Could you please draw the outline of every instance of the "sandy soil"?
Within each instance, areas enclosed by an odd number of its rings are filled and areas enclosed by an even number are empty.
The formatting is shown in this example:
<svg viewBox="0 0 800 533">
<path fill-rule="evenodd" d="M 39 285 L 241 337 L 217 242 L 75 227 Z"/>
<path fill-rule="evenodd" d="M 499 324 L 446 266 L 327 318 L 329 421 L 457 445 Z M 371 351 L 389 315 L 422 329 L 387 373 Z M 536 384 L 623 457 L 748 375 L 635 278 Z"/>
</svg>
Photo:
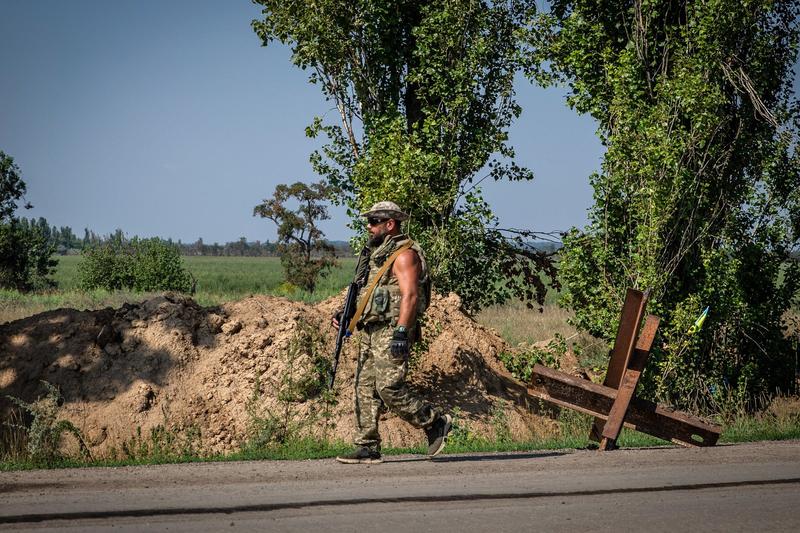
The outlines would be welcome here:
<svg viewBox="0 0 800 533">
<path fill-rule="evenodd" d="M 44 393 L 43 380 L 58 386 L 65 401 L 59 413 L 82 430 L 95 458 L 133 438 L 139 428 L 144 436 L 160 425 L 184 435 L 190 428 L 200 431 L 200 449 L 213 452 L 237 451 L 250 435 L 254 418 L 283 420 L 306 434 L 350 441 L 353 429 L 352 410 L 356 342 L 350 338 L 343 351 L 335 387 L 336 404 L 326 408 L 319 395 L 303 399 L 292 393 L 291 385 L 312 374 L 315 357 L 332 355 L 335 332 L 328 323 L 342 296 L 312 305 L 259 295 L 208 309 L 181 295 L 167 294 L 140 303 L 96 311 L 61 309 L 0 325 L 0 416 L 7 418 L 14 407 L 8 395 L 30 402 Z M 519 386 L 509 378 L 497 354 L 512 349 L 495 332 L 480 325 L 460 311 L 458 296 L 435 296 L 427 315 L 424 338 L 427 348 L 415 360 L 409 380 L 413 387 L 440 409 L 458 412 L 460 426 L 476 436 L 494 437 L 501 419 L 514 438 L 523 439 L 556 432 L 556 425 L 527 404 Z M 388 412 L 380 424 L 385 445 L 406 446 L 422 442 L 423 433 Z"/>
</svg>

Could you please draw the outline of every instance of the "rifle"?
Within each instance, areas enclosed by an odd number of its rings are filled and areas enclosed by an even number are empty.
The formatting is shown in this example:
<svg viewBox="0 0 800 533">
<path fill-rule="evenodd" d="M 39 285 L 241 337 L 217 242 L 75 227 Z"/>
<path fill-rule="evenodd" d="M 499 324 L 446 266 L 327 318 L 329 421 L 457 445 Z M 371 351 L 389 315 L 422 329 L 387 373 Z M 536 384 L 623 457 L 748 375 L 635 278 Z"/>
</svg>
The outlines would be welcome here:
<svg viewBox="0 0 800 533">
<path fill-rule="evenodd" d="M 349 285 L 344 307 L 340 317 L 332 366 L 329 377 L 328 388 L 332 389 L 338 365 L 340 354 L 343 344 L 345 338 L 350 336 L 353 332 L 348 329 L 349 324 L 356 311 L 357 298 L 360 288 L 366 279 L 368 272 L 369 249 L 365 247 L 360 254 L 356 269 L 356 273 L 354 279 Z"/>
</svg>

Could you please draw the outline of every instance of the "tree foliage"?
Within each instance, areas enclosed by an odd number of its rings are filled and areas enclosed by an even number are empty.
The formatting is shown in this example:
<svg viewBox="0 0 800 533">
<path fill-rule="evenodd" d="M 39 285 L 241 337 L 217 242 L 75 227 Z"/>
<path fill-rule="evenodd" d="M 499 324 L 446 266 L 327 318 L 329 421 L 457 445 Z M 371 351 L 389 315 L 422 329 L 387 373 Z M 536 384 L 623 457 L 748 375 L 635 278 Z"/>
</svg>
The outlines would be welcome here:
<svg viewBox="0 0 800 533">
<path fill-rule="evenodd" d="M 78 267 L 80 287 L 85 290 L 100 288 L 113 291 L 124 289 L 141 292 L 168 290 L 190 293 L 193 288 L 193 280 L 191 274 L 184 268 L 178 247 L 158 238 L 142 239 L 135 237 L 127 241 L 120 234 L 117 237 L 85 249 L 82 253 L 83 257 Z"/>
<path fill-rule="evenodd" d="M 14 214 L 17 208 L 17 203 L 24 195 L 26 191 L 26 186 L 20 175 L 19 167 L 15 164 L 13 158 L 0 150 L 0 221 L 4 222 L 14 217 Z"/>
<path fill-rule="evenodd" d="M 796 301 L 800 279 L 799 263 L 789 259 L 800 243 L 800 162 L 797 155 L 798 107 L 791 92 L 792 70 L 798 47 L 797 0 L 702 0 L 694 2 L 671 0 L 553 0 L 551 12 L 540 15 L 530 35 L 534 50 L 528 72 L 541 83 L 568 82 L 571 92 L 567 102 L 579 112 L 591 114 L 599 123 L 599 136 L 607 148 L 601 171 L 591 177 L 595 200 L 586 231 L 573 230 L 566 239 L 560 273 L 567 290 L 563 302 L 574 311 L 577 326 L 611 340 L 626 287 L 653 288 L 650 311 L 662 315 L 662 333 L 648 377 L 649 393 L 681 405 L 712 406 L 730 392 L 743 398 L 792 386 L 795 358 L 782 329 L 785 312 Z M 691 324 L 706 306 L 710 306 L 709 318 L 697 334 L 689 334 Z"/>
<path fill-rule="evenodd" d="M 323 231 L 317 226 L 317 222 L 330 218 L 325 203 L 331 194 L 330 186 L 323 181 L 307 185 L 299 181 L 291 185 L 281 184 L 277 186 L 271 199 L 266 199 L 254 208 L 254 214 L 273 221 L 277 225 L 278 241 L 277 247 L 286 276 L 287 282 L 311 292 L 315 289 L 318 278 L 326 276 L 336 263 L 334 247 L 325 240 Z M 293 210 L 286 204 L 290 201 L 298 203 L 297 209 Z"/>
<path fill-rule="evenodd" d="M 38 227 L 27 227 L 14 215 L 19 202 L 24 196 L 26 188 L 19 169 L 12 158 L 0 150 L 0 288 L 8 288 L 23 291 L 44 289 L 54 286 L 55 282 L 47 277 L 52 274 L 57 262 L 51 259 L 55 249 Z M 25 203 L 24 208 L 32 207 L 29 203 Z"/>
<path fill-rule="evenodd" d="M 497 228 L 497 219 L 481 196 L 479 185 L 483 179 L 530 180 L 532 172 L 513 163 L 514 151 L 508 143 L 508 127 L 521 111 L 514 99 L 514 77 L 521 65 L 521 31 L 536 9 L 533 0 L 498 2 L 459 0 L 441 2 L 414 0 L 323 0 L 315 3 L 304 0 L 253 0 L 263 6 L 263 19 L 254 21 L 252 26 L 265 45 L 275 39 L 292 47 L 294 64 L 311 72 L 310 79 L 337 108 L 336 124 L 317 117 L 307 131 L 308 136 L 326 135 L 329 143 L 311 157 L 313 168 L 335 188 L 337 201 L 345 204 L 357 230 L 362 229 L 356 215 L 378 201 L 393 200 L 411 213 L 408 230 L 426 248 L 435 284 L 440 291 L 457 291 L 468 310 L 503 301 L 511 296 L 542 302 L 545 291 L 539 272 L 553 273 L 547 257 L 524 246 L 534 233 L 513 233 Z"/>
</svg>

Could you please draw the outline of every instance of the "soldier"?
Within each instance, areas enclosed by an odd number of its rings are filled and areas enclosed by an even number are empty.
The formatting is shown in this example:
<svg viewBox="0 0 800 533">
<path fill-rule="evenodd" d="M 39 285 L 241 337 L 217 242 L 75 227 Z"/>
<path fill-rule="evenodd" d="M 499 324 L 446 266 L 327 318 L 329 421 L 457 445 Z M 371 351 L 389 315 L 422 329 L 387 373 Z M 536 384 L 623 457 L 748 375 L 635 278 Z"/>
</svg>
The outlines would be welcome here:
<svg viewBox="0 0 800 533">
<path fill-rule="evenodd" d="M 359 301 L 365 300 L 365 306 L 357 321 L 357 328 L 361 331 L 355 385 L 356 450 L 336 458 L 339 462 L 351 464 L 364 463 L 373 464 L 382 462 L 380 450 L 381 439 L 378 429 L 378 422 L 381 410 L 387 408 L 416 427 L 423 428 L 428 440 L 428 456 L 433 457 L 443 450 L 452 422 L 452 416 L 439 414 L 431 406 L 412 394 L 405 383 L 410 349 L 417 336 L 417 316 L 426 310 L 431 296 L 429 274 L 422 249 L 406 235 L 401 233 L 401 222 L 410 218 L 396 203 L 386 201 L 378 203 L 360 215 L 366 217 L 369 234 L 368 276 L 360 291 Z M 338 328 L 341 312 L 333 318 L 333 325 Z M 356 279 L 363 278 L 363 270 L 356 273 Z"/>
</svg>

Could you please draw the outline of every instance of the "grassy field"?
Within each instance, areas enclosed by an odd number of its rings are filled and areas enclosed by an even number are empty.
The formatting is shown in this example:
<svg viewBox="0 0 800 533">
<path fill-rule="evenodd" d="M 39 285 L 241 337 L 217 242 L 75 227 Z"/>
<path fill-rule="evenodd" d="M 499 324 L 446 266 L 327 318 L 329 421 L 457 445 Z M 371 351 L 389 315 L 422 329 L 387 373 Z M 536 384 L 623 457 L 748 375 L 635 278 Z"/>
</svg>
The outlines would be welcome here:
<svg viewBox="0 0 800 533">
<path fill-rule="evenodd" d="M 183 258 L 185 266 L 197 279 L 197 296 L 199 300 L 207 300 L 214 303 L 236 299 L 252 294 L 272 294 L 280 291 L 283 280 L 283 271 L 278 257 L 198 257 L 192 256 Z M 355 258 L 341 258 L 339 262 L 339 266 L 331 271 L 330 275 L 320 280 L 318 288 L 313 295 L 302 291 L 297 291 L 296 299 L 319 300 L 324 299 L 338 292 L 345 287 L 352 277 L 355 262 Z M 73 291 L 78 289 L 78 266 L 81 256 L 60 256 L 55 278 L 61 291 Z"/>
<path fill-rule="evenodd" d="M 340 292 L 350 282 L 355 265 L 355 258 L 339 259 L 339 266 L 331 271 L 326 278 L 321 279 L 314 293 L 292 288 L 284 284 L 282 267 L 278 258 L 234 257 L 184 257 L 186 268 L 197 278 L 197 291 L 193 298 L 202 305 L 207 306 L 240 299 L 253 294 L 266 294 L 284 296 L 290 299 L 309 302 L 321 301 Z M 0 290 L 0 323 L 18 319 L 49 310 L 65 307 L 80 309 L 97 309 L 109 306 L 118 307 L 125 302 L 145 299 L 153 294 L 122 291 L 111 292 L 103 290 L 81 291 L 79 287 L 78 266 L 81 256 L 58 256 L 59 263 L 54 278 L 58 284 L 58 289 L 40 294 L 22 294 L 16 291 Z"/>
</svg>

